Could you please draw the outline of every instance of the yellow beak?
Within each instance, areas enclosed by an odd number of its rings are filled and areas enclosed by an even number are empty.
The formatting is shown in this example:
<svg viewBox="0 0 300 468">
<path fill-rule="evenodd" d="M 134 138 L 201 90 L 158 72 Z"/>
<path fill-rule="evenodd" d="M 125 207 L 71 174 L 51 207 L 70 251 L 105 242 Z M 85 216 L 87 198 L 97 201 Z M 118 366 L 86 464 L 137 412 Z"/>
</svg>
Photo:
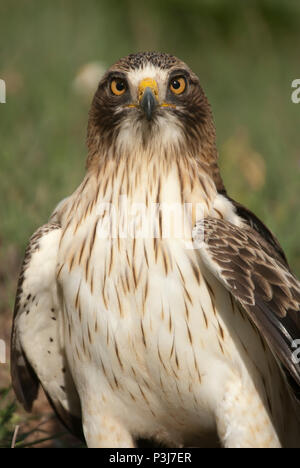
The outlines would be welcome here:
<svg viewBox="0 0 300 468">
<path fill-rule="evenodd" d="M 146 78 L 141 81 L 138 88 L 138 98 L 140 103 L 142 99 L 146 89 L 149 88 L 152 92 L 156 99 L 157 101 L 158 99 L 158 87 L 157 83 L 154 79 L 150 78 Z"/>
</svg>

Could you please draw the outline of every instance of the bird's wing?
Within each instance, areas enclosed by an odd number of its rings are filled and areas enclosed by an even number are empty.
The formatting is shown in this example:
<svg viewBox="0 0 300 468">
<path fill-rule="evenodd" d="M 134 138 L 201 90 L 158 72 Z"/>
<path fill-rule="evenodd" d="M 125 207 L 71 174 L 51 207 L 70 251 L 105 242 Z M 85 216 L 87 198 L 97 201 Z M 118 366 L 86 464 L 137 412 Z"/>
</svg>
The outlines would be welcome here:
<svg viewBox="0 0 300 468">
<path fill-rule="evenodd" d="M 11 364 L 12 384 L 18 399 L 22 403 L 26 410 L 30 411 L 33 403 L 37 396 L 39 384 L 41 384 L 49 400 L 61 421 L 76 435 L 81 437 L 81 415 L 79 398 L 69 370 L 59 329 L 60 317 L 61 313 L 56 280 L 56 268 L 58 247 L 61 234 L 61 229 L 58 223 L 51 222 L 38 229 L 31 239 L 27 248 L 19 279 L 15 307 L 12 333 L 11 350 Z"/>
<path fill-rule="evenodd" d="M 277 239 L 274 235 L 262 221 L 251 211 L 245 207 L 241 204 L 237 202 L 226 194 L 223 195 L 231 202 L 235 209 L 236 214 L 247 224 L 256 231 L 260 236 L 261 240 L 264 244 L 264 249 L 267 250 L 272 249 L 271 255 L 277 258 L 280 262 L 285 264 L 289 268 L 288 262 L 284 252 L 280 244 Z"/>
<path fill-rule="evenodd" d="M 300 369 L 300 364 L 295 353 L 300 346 L 299 340 L 300 336 L 300 283 L 289 270 L 287 265 L 282 262 L 275 253 L 275 249 L 255 230 L 249 226 L 244 228 L 238 227 L 227 221 L 213 218 L 206 218 L 197 223 L 193 231 L 193 237 L 200 257 L 199 259 L 242 306 L 246 311 L 281 363 L 290 376 L 290 383 L 299 399 Z"/>
</svg>

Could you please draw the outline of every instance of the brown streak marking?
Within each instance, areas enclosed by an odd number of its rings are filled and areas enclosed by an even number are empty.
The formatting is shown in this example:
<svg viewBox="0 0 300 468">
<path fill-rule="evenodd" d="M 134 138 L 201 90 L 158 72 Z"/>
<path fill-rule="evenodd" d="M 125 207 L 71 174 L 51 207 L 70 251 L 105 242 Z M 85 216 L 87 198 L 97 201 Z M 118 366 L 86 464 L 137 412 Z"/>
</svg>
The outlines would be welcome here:
<svg viewBox="0 0 300 468">
<path fill-rule="evenodd" d="M 170 354 L 169 358 L 170 356 L 170 360 L 174 352 L 175 346 L 175 335 L 173 335 L 172 345 L 170 353 Z"/>
<path fill-rule="evenodd" d="M 179 266 L 177 262 L 176 261 L 176 265 L 180 274 L 182 281 L 185 287 L 185 279 Z"/>
<path fill-rule="evenodd" d="M 79 295 L 81 286 L 81 282 L 80 281 L 78 288 L 75 300 L 75 307 L 77 310 L 79 303 Z"/>
<path fill-rule="evenodd" d="M 223 214 L 218 210 L 219 209 L 214 208 L 214 211 L 221 217 L 219 218 L 223 220 L 224 218 Z"/>
<path fill-rule="evenodd" d="M 145 286 L 144 295 L 144 303 L 146 302 L 148 295 L 149 290 L 148 277 L 147 277 Z"/>
<path fill-rule="evenodd" d="M 123 364 L 121 360 L 118 347 L 116 341 L 115 342 L 115 350 L 117 357 L 119 363 L 122 370 L 123 370 L 124 366 L 123 368 Z"/>
<path fill-rule="evenodd" d="M 148 257 L 147 253 L 146 248 L 144 243 L 144 252 L 145 258 L 147 265 L 148 269 L 149 267 Z"/>
<path fill-rule="evenodd" d="M 103 195 L 102 193 L 103 198 L 105 197 L 108 185 L 109 179 L 109 177 L 107 177 L 107 178 L 104 185 L 103 190 Z"/>
<path fill-rule="evenodd" d="M 93 295 L 94 289 L 94 268 L 93 268 L 91 276 L 91 280 L 90 285 L 91 294 Z"/>
<path fill-rule="evenodd" d="M 87 328 L 88 328 L 88 339 L 90 344 L 92 344 L 91 332 L 90 331 L 89 324 Z"/>
<path fill-rule="evenodd" d="M 87 284 L 88 282 L 89 266 L 90 258 L 90 257 L 88 256 L 86 261 L 85 268 L 85 278 Z"/>
<path fill-rule="evenodd" d="M 184 186 L 182 178 L 181 171 L 180 169 L 178 160 L 176 160 L 178 176 L 180 187 L 180 192 L 181 202 L 183 205 L 184 199 L 183 193 L 184 189 Z"/>
<path fill-rule="evenodd" d="M 188 299 L 191 304 L 192 306 L 193 304 L 193 303 L 192 299 L 185 286 L 184 284 L 183 289 L 184 287 L 184 291 Z"/>
<path fill-rule="evenodd" d="M 100 359 L 100 363 L 102 367 L 103 373 L 106 379 L 108 380 L 108 378 L 106 370 L 104 365 L 102 359 Z"/>
<path fill-rule="evenodd" d="M 185 299 L 184 298 L 185 311 L 185 315 L 187 320 L 189 320 L 189 310 Z"/>
<path fill-rule="evenodd" d="M 118 291 L 116 286 L 115 285 L 116 297 L 117 295 L 118 305 L 121 318 L 122 317 L 124 317 L 123 310 L 119 295 Z"/>
<path fill-rule="evenodd" d="M 82 186 L 79 192 L 79 194 L 82 194 L 86 186 L 89 181 L 89 177 L 87 177 Z"/>
<path fill-rule="evenodd" d="M 193 341 L 190 329 L 186 320 L 186 324 L 188 335 L 189 340 L 191 345 L 193 345 Z"/>
<path fill-rule="evenodd" d="M 86 355 L 86 347 L 83 335 L 82 336 L 82 340 L 81 340 L 82 342 L 82 346 L 84 354 Z"/>
<path fill-rule="evenodd" d="M 178 357 L 176 349 L 175 351 L 175 358 L 176 366 L 179 371 L 180 367 Z"/>
<path fill-rule="evenodd" d="M 127 292 L 126 285 L 123 275 L 121 277 L 121 283 L 124 295 L 126 295 Z"/>
<path fill-rule="evenodd" d="M 218 320 L 219 331 L 221 335 L 222 340 L 224 340 L 224 331 L 220 323 L 219 322 Z"/>
<path fill-rule="evenodd" d="M 100 189 L 101 185 L 99 184 L 98 184 L 95 196 L 94 203 L 95 204 L 97 203 Z"/>
<path fill-rule="evenodd" d="M 157 264 L 158 252 L 158 242 L 157 238 L 153 237 L 153 247 L 155 255 L 155 261 Z"/>
<path fill-rule="evenodd" d="M 175 383 L 177 391 L 179 398 L 183 404 L 183 400 L 180 392 L 178 386 L 177 382 L 175 380 Z"/>
<path fill-rule="evenodd" d="M 120 384 L 115 375 L 114 373 L 113 375 L 114 381 L 117 389 L 118 389 L 122 388 L 121 384 Z"/>
<path fill-rule="evenodd" d="M 137 288 L 137 280 L 135 266 L 133 263 L 132 268 L 132 269 L 134 284 L 135 288 Z"/>
<path fill-rule="evenodd" d="M 162 238 L 162 214 L 160 209 L 159 212 L 159 238 Z"/>
<path fill-rule="evenodd" d="M 97 228 L 99 220 L 99 217 L 97 217 L 94 228 L 92 233 L 89 249 L 89 256 L 91 256 L 93 249 L 95 241 Z"/>
<path fill-rule="evenodd" d="M 57 275 L 57 281 L 59 277 L 62 270 L 64 266 L 64 264 L 62 264 L 59 269 Z"/>
<path fill-rule="evenodd" d="M 223 347 L 218 337 L 218 343 L 221 350 L 222 354 L 225 354 L 224 351 Z"/>
<path fill-rule="evenodd" d="M 161 363 L 162 364 L 165 371 L 167 372 L 167 369 L 163 361 L 160 353 L 159 346 L 157 347 L 159 359 Z"/>
<path fill-rule="evenodd" d="M 165 389 L 162 381 L 161 374 L 160 377 L 160 385 L 162 389 L 162 391 L 165 393 L 163 394 L 167 394 L 165 392 Z"/>
<path fill-rule="evenodd" d="M 145 394 L 142 389 L 139 383 L 138 386 L 143 397 L 147 405 L 149 406 L 149 402 L 145 395 Z"/>
<path fill-rule="evenodd" d="M 108 324 L 107 322 L 106 333 L 106 339 L 107 347 L 109 344 L 110 339 L 109 335 Z"/>
<path fill-rule="evenodd" d="M 214 301 L 215 297 L 214 293 L 211 287 L 205 278 L 205 281 L 210 298 L 212 307 L 213 309 L 214 314 L 216 317 L 216 309 Z"/>
<path fill-rule="evenodd" d="M 201 305 L 202 312 L 205 322 L 206 328 L 208 328 L 208 320 L 205 312 L 204 311 L 202 306 Z"/>
<path fill-rule="evenodd" d="M 198 378 L 200 385 L 202 382 L 202 380 L 201 375 L 199 370 L 198 365 L 195 354 L 194 352 L 194 364 L 195 368 Z"/>
<path fill-rule="evenodd" d="M 162 249 L 162 253 L 164 265 L 164 268 L 166 276 L 168 275 L 168 266 L 166 254 L 164 250 L 165 249 Z"/>
<path fill-rule="evenodd" d="M 145 334 L 142 321 L 141 319 L 140 324 L 141 329 L 142 333 L 143 343 L 146 349 L 147 346 L 146 343 Z"/>
<path fill-rule="evenodd" d="M 143 380 L 143 381 L 145 385 L 148 389 L 149 390 L 151 390 L 151 388 L 149 384 L 145 379 L 144 377 Z"/>
<path fill-rule="evenodd" d="M 110 276 L 112 269 L 114 257 L 113 242 L 111 242 L 110 256 L 110 260 L 108 272 L 108 276 Z"/>
<path fill-rule="evenodd" d="M 169 332 L 173 331 L 172 330 L 172 324 L 173 326 L 172 322 L 172 318 L 170 312 L 169 315 Z"/>
<path fill-rule="evenodd" d="M 103 283 L 102 292 L 102 298 L 106 309 L 108 309 L 107 301 L 105 297 L 105 282 Z"/>
<path fill-rule="evenodd" d="M 127 269 L 125 274 L 126 276 L 126 282 L 128 293 L 130 290 L 130 286 L 128 274 Z"/>
<path fill-rule="evenodd" d="M 199 268 L 197 266 L 191 258 L 190 260 L 192 268 L 192 270 L 197 281 L 198 285 L 200 285 L 201 281 L 201 276 Z"/>
<path fill-rule="evenodd" d="M 83 253 L 86 243 L 86 237 L 82 244 L 82 247 L 81 248 L 79 257 L 78 262 L 79 266 L 81 263 Z"/>
<path fill-rule="evenodd" d="M 162 304 L 161 313 L 161 319 L 163 322 L 165 317 L 164 310 L 163 305 Z"/>
<path fill-rule="evenodd" d="M 76 224 L 75 228 L 73 232 L 73 235 L 75 235 L 81 223 L 81 219 L 80 218 Z"/>
</svg>

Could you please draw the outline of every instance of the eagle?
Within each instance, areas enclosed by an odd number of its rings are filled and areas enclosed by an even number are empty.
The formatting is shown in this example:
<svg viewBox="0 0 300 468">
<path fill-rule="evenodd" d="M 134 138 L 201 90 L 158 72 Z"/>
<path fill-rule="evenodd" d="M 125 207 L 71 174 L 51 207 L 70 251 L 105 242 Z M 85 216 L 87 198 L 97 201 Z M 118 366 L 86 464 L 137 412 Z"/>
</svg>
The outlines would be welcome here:
<svg viewBox="0 0 300 468">
<path fill-rule="evenodd" d="M 39 228 L 29 241 L 17 288 L 11 346 L 11 368 L 13 388 L 19 401 L 30 411 L 41 385 L 58 417 L 72 433 L 84 438 L 90 448 L 133 448 L 141 438 L 170 447 L 270 448 L 300 446 L 299 391 L 300 284 L 291 271 L 284 253 L 275 237 L 256 216 L 228 195 L 219 172 L 215 130 L 211 109 L 197 76 L 183 61 L 166 53 L 144 52 L 126 56 L 112 66 L 101 79 L 91 105 L 87 134 L 87 164 L 85 177 L 75 192 L 60 202 L 45 225 Z"/>
</svg>

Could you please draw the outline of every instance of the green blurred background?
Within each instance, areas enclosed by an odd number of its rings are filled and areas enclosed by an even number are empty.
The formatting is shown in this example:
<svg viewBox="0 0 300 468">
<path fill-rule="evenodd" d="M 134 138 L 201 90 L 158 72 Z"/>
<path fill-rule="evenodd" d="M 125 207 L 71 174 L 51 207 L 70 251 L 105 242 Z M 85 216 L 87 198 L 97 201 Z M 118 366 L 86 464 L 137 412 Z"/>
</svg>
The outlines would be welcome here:
<svg viewBox="0 0 300 468">
<path fill-rule="evenodd" d="M 7 82 L 7 104 L 0 104 L 0 325 L 0 334 L 8 335 L 10 310 L 16 285 L 17 273 L 25 245 L 32 232 L 45 221 L 58 201 L 73 191 L 82 180 L 86 157 L 85 136 L 88 110 L 92 91 L 102 70 L 124 55 L 143 50 L 158 50 L 175 54 L 188 63 L 198 75 L 212 105 L 216 126 L 221 169 L 230 195 L 248 206 L 262 218 L 275 233 L 286 251 L 292 268 L 300 276 L 300 225 L 299 206 L 300 138 L 299 126 L 300 106 L 291 102 L 291 82 L 300 76 L 300 0 L 259 0 L 247 1 L 225 0 L 157 0 L 142 2 L 135 0 L 66 0 L 62 1 L 0 0 L 0 77 Z"/>
</svg>

